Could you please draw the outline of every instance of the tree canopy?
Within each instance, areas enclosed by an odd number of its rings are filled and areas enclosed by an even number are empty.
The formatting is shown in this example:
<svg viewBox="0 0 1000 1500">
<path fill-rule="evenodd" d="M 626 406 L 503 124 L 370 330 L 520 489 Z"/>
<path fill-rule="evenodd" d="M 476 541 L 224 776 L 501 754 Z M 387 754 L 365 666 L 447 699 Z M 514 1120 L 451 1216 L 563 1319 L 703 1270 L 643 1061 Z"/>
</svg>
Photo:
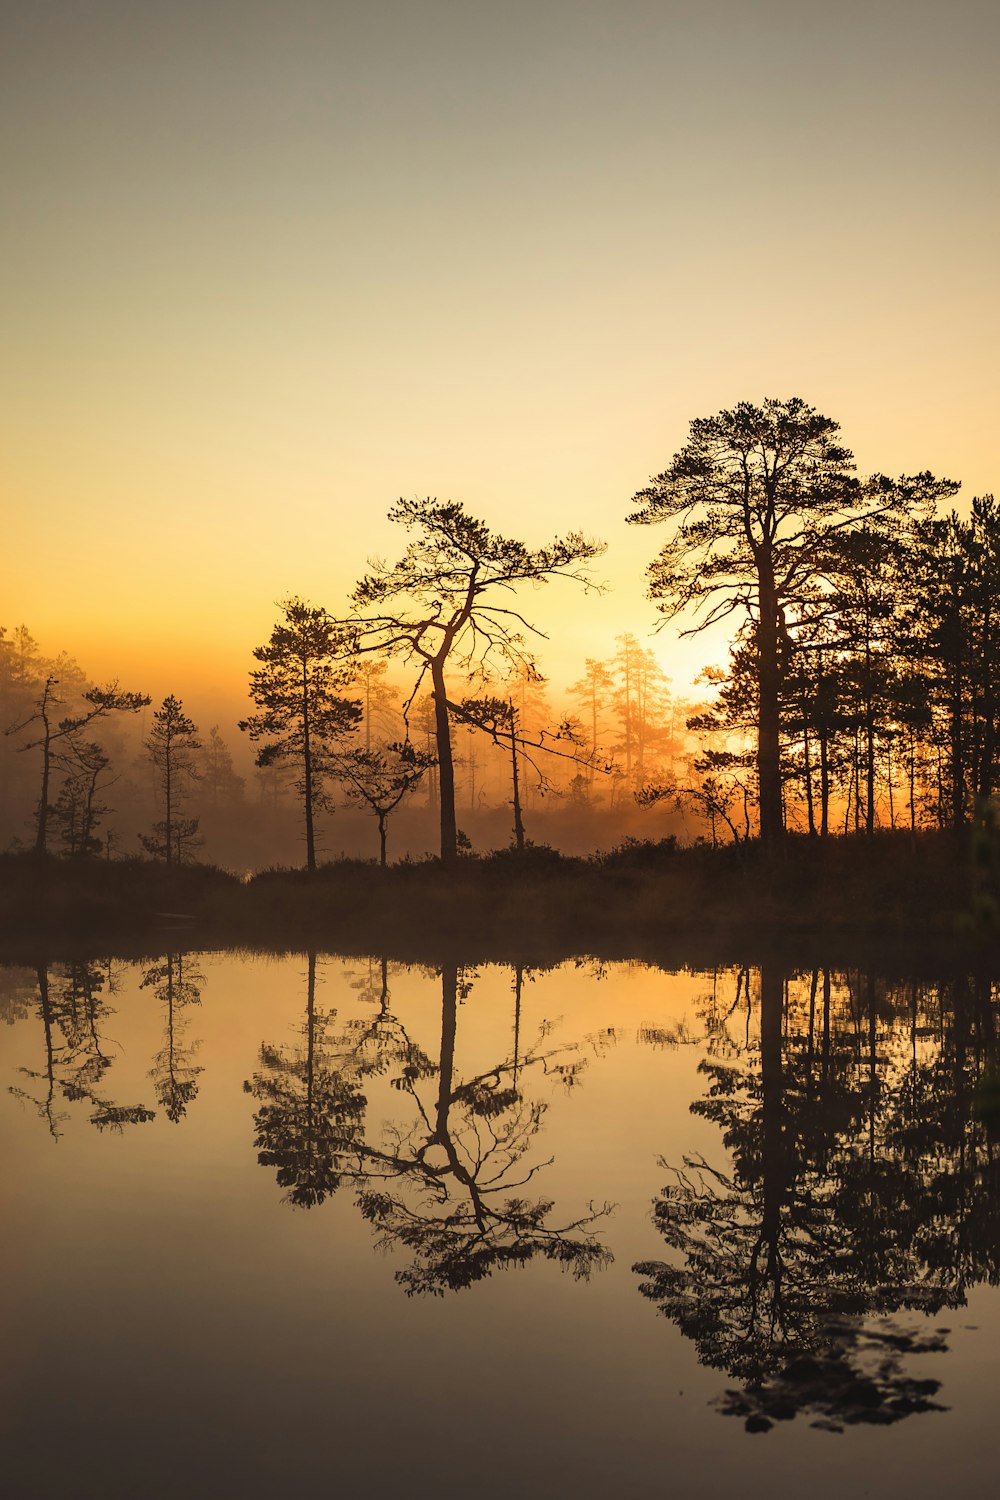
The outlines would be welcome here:
<svg viewBox="0 0 1000 1500">
<path fill-rule="evenodd" d="M 494 532 L 457 502 L 428 499 L 400 499 L 388 516 L 413 535 L 402 557 L 393 565 L 375 561 L 351 596 L 352 616 L 342 623 L 348 631 L 353 651 L 397 655 L 419 667 L 408 705 L 412 703 L 426 676 L 431 676 L 439 772 L 442 861 L 453 862 L 458 850 L 454 772 L 445 671 L 452 666 L 469 678 L 492 669 L 522 671 L 534 665 L 528 638 L 544 636 L 513 603 L 519 586 L 564 578 L 594 588 L 586 567 L 604 551 L 603 544 L 573 532 L 537 549 Z"/>
<path fill-rule="evenodd" d="M 824 587 L 836 571 L 840 557 L 837 543 L 842 533 L 887 510 L 927 506 L 958 488 L 926 473 L 894 482 L 880 475 L 863 483 L 856 475 L 853 454 L 838 441 L 839 425 L 796 397 L 788 400 L 767 399 L 760 407 L 747 402 L 691 423 L 689 439 L 664 471 L 634 497 L 639 507 L 628 519 L 636 524 L 670 523 L 674 531 L 649 569 L 650 594 L 668 620 L 689 611 L 695 619 L 687 634 L 734 615 L 750 624 L 756 657 L 758 725 L 757 762 L 762 840 L 773 844 L 783 833 L 779 739 L 779 696 L 782 676 L 795 625 L 821 610 Z"/>
</svg>

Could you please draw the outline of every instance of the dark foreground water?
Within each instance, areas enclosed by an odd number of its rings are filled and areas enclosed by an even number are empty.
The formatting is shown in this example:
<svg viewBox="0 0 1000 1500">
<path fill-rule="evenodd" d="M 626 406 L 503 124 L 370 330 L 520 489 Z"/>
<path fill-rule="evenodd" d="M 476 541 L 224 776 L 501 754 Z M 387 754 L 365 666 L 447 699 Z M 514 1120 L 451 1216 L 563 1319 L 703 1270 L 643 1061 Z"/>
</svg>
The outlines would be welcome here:
<svg viewBox="0 0 1000 1500">
<path fill-rule="evenodd" d="M 994 1135 L 997 997 L 984 977 L 897 982 L 856 971 L 669 973 L 633 965 L 439 971 L 304 955 L 279 961 L 217 953 L 0 972 L 3 1200 L 0 1494 L 11 1497 L 560 1496 L 992 1496 L 997 1492 L 1000 1349 L 1000 1148 Z"/>
</svg>

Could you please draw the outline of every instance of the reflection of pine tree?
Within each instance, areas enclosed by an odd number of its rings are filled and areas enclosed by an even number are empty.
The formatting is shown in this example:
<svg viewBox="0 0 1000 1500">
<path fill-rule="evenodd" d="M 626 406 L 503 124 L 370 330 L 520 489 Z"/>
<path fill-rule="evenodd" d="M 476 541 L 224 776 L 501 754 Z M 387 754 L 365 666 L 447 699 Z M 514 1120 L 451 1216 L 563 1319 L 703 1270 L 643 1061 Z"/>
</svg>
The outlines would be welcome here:
<svg viewBox="0 0 1000 1500">
<path fill-rule="evenodd" d="M 156 1055 L 150 1076 L 153 1080 L 157 1098 L 169 1120 L 177 1124 L 198 1092 L 197 1077 L 203 1070 L 193 1062 L 199 1043 L 186 1047 L 183 1043 L 184 1022 L 181 1013 L 188 1007 L 200 1004 L 202 975 L 185 970 L 185 956 L 169 955 L 160 963 L 148 969 L 141 980 L 140 988 L 153 988 L 154 995 L 164 1007 L 166 1024 L 164 1044 Z"/>
<path fill-rule="evenodd" d="M 112 1060 L 101 1032 L 102 1022 L 112 1013 L 102 995 L 108 973 L 91 963 L 68 964 L 51 979 L 46 965 L 37 969 L 38 1012 L 42 1022 L 46 1060 L 42 1070 L 21 1069 L 22 1075 L 42 1085 L 41 1092 L 12 1087 L 11 1093 L 34 1104 L 54 1138 L 61 1134 L 59 1126 L 68 1117 L 58 1112 L 56 1105 L 59 1096 L 70 1103 L 83 1102 L 91 1106 L 90 1122 L 98 1129 L 122 1130 L 126 1125 L 147 1122 L 154 1118 L 154 1112 L 141 1105 L 123 1105 L 109 1098 L 101 1086 Z"/>
<path fill-rule="evenodd" d="M 655 1222 L 675 1256 L 668 1262 L 642 1262 L 643 1290 L 696 1343 L 703 1362 L 737 1377 L 744 1389 L 727 1395 L 722 1407 L 757 1429 L 806 1409 L 823 1425 L 891 1421 L 929 1407 L 937 1382 L 913 1382 L 902 1368 L 902 1356 L 944 1347 L 940 1341 L 870 1319 L 910 1308 L 930 1313 L 963 1303 L 969 1281 L 997 1275 L 1000 1179 L 982 1128 L 969 1118 L 972 1050 L 966 1040 L 970 1013 L 992 1035 L 992 1007 L 988 1000 L 972 1008 L 955 993 L 952 1024 L 939 1031 L 934 1061 L 921 1069 L 915 1005 L 910 1028 L 911 1059 L 907 1061 L 897 1019 L 898 997 L 865 976 L 847 976 L 845 1013 L 833 1016 L 830 975 L 812 977 L 806 1002 L 786 1003 L 782 975 L 773 966 L 762 970 L 760 1040 L 736 1066 L 702 1065 L 713 1086 L 693 1110 L 719 1123 L 732 1161 L 731 1173 L 688 1159 L 655 1205 Z"/>
<path fill-rule="evenodd" d="M 596 1237 L 592 1225 L 607 1209 L 593 1210 L 573 1222 L 556 1227 L 548 1222 L 554 1203 L 547 1199 L 529 1200 L 520 1194 L 545 1163 L 529 1164 L 527 1158 L 542 1121 L 545 1103 L 525 1099 L 517 1076 L 532 1068 L 570 1082 L 583 1064 L 562 1058 L 558 1049 L 544 1048 L 545 1032 L 536 1047 L 464 1082 L 456 1078 L 455 1055 L 459 998 L 466 998 L 471 984 L 454 966 L 442 969 L 442 1032 L 435 1098 L 423 1101 L 418 1085 L 430 1075 L 426 1069 L 409 1067 L 392 1082 L 414 1102 L 417 1120 L 408 1132 L 393 1129 L 384 1147 L 362 1146 L 362 1169 L 367 1180 L 359 1192 L 359 1207 L 378 1232 L 380 1246 L 401 1245 L 413 1252 L 413 1262 L 395 1277 L 409 1295 L 462 1289 L 506 1266 L 521 1264 L 540 1255 L 584 1276 L 611 1259 Z"/>
<path fill-rule="evenodd" d="M 352 1080 L 342 1076 L 329 1050 L 328 1033 L 334 1016 L 316 1010 L 316 954 L 308 954 L 306 1018 L 301 1029 L 302 1043 L 289 1050 L 263 1044 L 260 1055 L 261 1069 L 243 1087 L 261 1103 L 254 1117 L 259 1164 L 276 1168 L 277 1183 L 288 1190 L 285 1199 L 296 1206 L 313 1207 L 338 1190 L 347 1166 L 347 1157 L 359 1136 L 367 1102 Z"/>
<path fill-rule="evenodd" d="M 988 1079 L 996 1068 L 997 1046 L 995 1002 L 991 984 L 981 976 L 962 977 L 930 991 L 930 1014 L 919 1015 L 921 999 L 912 987 L 909 1056 L 896 1061 L 903 1075 L 885 1095 L 879 1125 L 879 1150 L 890 1155 L 919 1186 L 910 1220 L 915 1249 L 931 1280 L 947 1292 L 948 1306 L 963 1306 L 969 1288 L 981 1280 L 1000 1281 L 1000 1157 L 989 1121 L 981 1119 L 977 1107 L 984 1078 Z M 928 1021 L 937 1033 L 935 1047 L 927 1048 Z"/>
<path fill-rule="evenodd" d="M 324 1016 L 314 1010 L 315 960 L 310 958 L 305 1046 L 289 1057 L 271 1047 L 262 1048 L 263 1069 L 245 1087 L 264 1103 L 255 1116 L 260 1164 L 273 1166 L 290 1202 L 309 1207 L 319 1204 L 349 1175 L 356 1184 L 361 1213 L 375 1226 L 381 1247 L 402 1246 L 413 1252 L 413 1263 L 396 1275 L 408 1294 L 466 1287 L 500 1267 L 543 1256 L 584 1275 L 611 1258 L 595 1238 L 591 1226 L 607 1210 L 589 1211 L 575 1222 L 555 1228 L 548 1221 L 553 1205 L 548 1199 L 530 1201 L 520 1193 L 545 1164 L 526 1161 L 547 1106 L 525 1098 L 519 1082 L 527 1070 L 564 1084 L 573 1083 L 583 1063 L 573 1050 L 547 1047 L 545 1029 L 534 1047 L 521 1052 L 517 1010 L 515 1056 L 464 1082 L 456 1076 L 455 1051 L 459 1002 L 469 994 L 472 979 L 451 966 L 442 972 L 442 1027 L 439 1063 L 434 1064 L 390 1009 L 388 963 L 372 964 L 350 984 L 374 1010 L 350 1021 L 337 1035 L 332 1030 L 333 1013 Z M 365 1139 L 363 1082 L 382 1074 L 413 1109 L 409 1124 L 388 1124 L 379 1141 Z M 514 980 L 517 1003 L 522 976 Z"/>
</svg>

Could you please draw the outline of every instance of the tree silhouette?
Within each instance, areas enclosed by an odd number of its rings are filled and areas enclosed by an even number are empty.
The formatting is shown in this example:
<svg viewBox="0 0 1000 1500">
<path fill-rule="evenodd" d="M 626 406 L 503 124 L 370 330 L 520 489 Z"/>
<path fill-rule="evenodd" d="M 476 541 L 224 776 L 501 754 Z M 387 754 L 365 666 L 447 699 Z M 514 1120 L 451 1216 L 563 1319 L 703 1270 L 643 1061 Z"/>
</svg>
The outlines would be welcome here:
<svg viewBox="0 0 1000 1500">
<path fill-rule="evenodd" d="M 134 713 L 152 701 L 147 695 L 120 690 L 116 682 L 104 687 L 93 687 L 84 692 L 83 698 L 88 707 L 74 715 L 58 718 L 57 709 L 64 704 L 57 692 L 59 678 L 51 672 L 46 678 L 30 714 L 5 730 L 5 734 L 14 735 L 37 726 L 35 735 L 19 748 L 23 752 L 41 749 L 41 780 L 36 814 L 35 853 L 43 856 L 47 851 L 47 835 L 51 793 L 51 782 L 54 758 L 65 741 L 78 741 L 82 731 L 98 720 L 114 712 Z"/>
<path fill-rule="evenodd" d="M 374 741 L 391 738 L 391 726 L 395 718 L 398 724 L 398 694 L 385 679 L 389 662 L 368 657 L 356 662 L 349 686 L 358 692 L 362 715 L 365 750 L 372 751 Z"/>
<path fill-rule="evenodd" d="M 537 786 L 544 791 L 553 789 L 538 759 L 539 753 L 593 768 L 593 752 L 577 753 L 559 747 L 580 742 L 573 726 L 566 720 L 555 730 L 538 729 L 533 735 L 523 728 L 521 711 L 511 697 L 487 696 L 467 697 L 457 704 L 449 702 L 449 711 L 458 722 L 485 735 L 505 752 L 510 762 L 514 847 L 523 853 L 526 842 L 522 800 L 522 764 L 531 769 Z"/>
<path fill-rule="evenodd" d="M 992 496 L 974 498 L 968 522 L 955 515 L 925 519 L 916 526 L 909 561 L 910 583 L 906 646 L 920 689 L 921 701 L 930 707 L 930 740 L 942 772 L 936 798 L 939 824 L 959 827 L 969 821 L 976 806 L 994 793 L 1000 768 L 1000 713 L 996 685 L 1000 625 L 996 605 L 1000 582 L 1000 510 Z"/>
<path fill-rule="evenodd" d="M 580 700 L 582 710 L 589 721 L 590 733 L 590 751 L 596 757 L 601 742 L 602 712 L 614 684 L 614 678 L 607 664 L 592 658 L 585 658 L 584 672 L 580 679 L 569 688 L 569 692 Z M 587 779 L 588 795 L 593 793 L 594 768 L 591 764 Z"/>
<path fill-rule="evenodd" d="M 380 844 L 380 867 L 386 868 L 387 822 L 392 813 L 417 786 L 435 761 L 433 756 L 407 742 L 391 743 L 375 750 L 356 748 L 338 756 L 335 763 L 336 772 L 351 800 L 369 808 L 377 819 Z"/>
<path fill-rule="evenodd" d="M 201 761 L 200 772 L 204 798 L 213 811 L 221 806 L 241 803 L 245 795 L 245 779 L 236 773 L 232 754 L 217 725 L 211 726 Z"/>
<path fill-rule="evenodd" d="M 52 810 L 65 852 L 72 858 L 101 853 L 103 845 L 96 832 L 102 818 L 110 809 L 98 800 L 99 795 L 117 780 L 116 776 L 100 780 L 110 765 L 110 759 L 100 744 L 71 735 L 59 759 L 67 772 Z"/>
<path fill-rule="evenodd" d="M 350 676 L 338 658 L 340 642 L 335 624 L 324 611 L 293 597 L 281 603 L 282 619 L 273 629 L 269 642 L 252 653 L 261 666 L 250 675 L 250 693 L 260 712 L 239 724 L 255 743 L 261 742 L 257 757 L 258 766 L 265 767 L 287 761 L 296 767 L 305 823 L 306 867 L 312 872 L 316 867 L 315 813 L 325 805 L 324 780 L 331 770 L 334 745 L 357 726 L 362 714 L 358 701 L 340 695 Z"/>
<path fill-rule="evenodd" d="M 956 485 L 924 475 L 894 485 L 880 477 L 862 486 L 855 476 L 853 455 L 837 441 L 838 424 L 797 399 L 767 400 L 760 408 L 748 403 L 692 422 L 688 442 L 674 457 L 669 467 L 634 497 L 640 506 L 628 520 L 644 524 L 667 521 L 674 532 L 649 570 L 650 594 L 668 620 L 691 608 L 697 616 L 687 635 L 736 614 L 752 621 L 757 697 L 757 763 L 762 841 L 773 846 L 783 834 L 780 746 L 780 700 L 784 654 L 791 650 L 791 627 L 814 606 L 817 588 L 830 575 L 834 545 L 841 532 L 889 509 L 923 504 L 955 492 Z"/>
<path fill-rule="evenodd" d="M 593 588 L 584 569 L 604 548 L 574 532 L 538 550 L 499 535 L 467 513 L 460 503 L 401 499 L 388 516 L 414 535 L 401 559 L 392 566 L 377 561 L 353 591 L 351 618 L 345 622 L 354 652 L 396 655 L 417 664 L 418 676 L 407 703 L 407 713 L 428 676 L 433 697 L 440 800 L 441 859 L 452 864 L 458 855 L 454 770 L 446 672 L 456 668 L 468 678 L 496 664 L 517 671 L 534 664 L 523 634 L 542 635 L 509 601 L 521 585 L 543 583 L 555 578 L 569 578 Z"/>
<path fill-rule="evenodd" d="M 145 742 L 148 757 L 157 775 L 159 792 L 163 800 L 164 818 L 154 824 L 152 835 L 139 835 L 143 846 L 153 857 L 162 858 L 168 866 L 181 862 L 202 842 L 198 835 L 198 819 L 184 818 L 180 812 L 186 787 L 200 776 L 196 752 L 202 749 L 194 722 L 184 711 L 182 702 L 173 695 L 168 695 L 153 716 L 153 726 Z"/>
</svg>

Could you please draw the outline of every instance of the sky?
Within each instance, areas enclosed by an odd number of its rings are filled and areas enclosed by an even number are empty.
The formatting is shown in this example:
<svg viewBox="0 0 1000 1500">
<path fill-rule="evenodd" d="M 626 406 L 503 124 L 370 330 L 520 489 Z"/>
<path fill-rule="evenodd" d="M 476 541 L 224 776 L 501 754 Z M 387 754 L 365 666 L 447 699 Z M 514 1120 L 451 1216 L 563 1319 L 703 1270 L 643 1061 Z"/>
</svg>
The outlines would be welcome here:
<svg viewBox="0 0 1000 1500">
<path fill-rule="evenodd" d="M 1000 8 L 992 2 L 632 0 L 357 0 L 170 0 L 35 0 L 4 8 L 0 46 L 0 327 L 0 480 L 4 489 L 0 625 L 27 624 L 47 651 L 71 650 L 93 676 L 206 705 L 242 694 L 253 647 L 268 638 L 280 599 L 293 593 L 338 612 L 370 556 L 394 557 L 405 541 L 384 517 L 400 494 L 457 499 L 498 529 L 535 545 L 573 528 L 607 540 L 599 599 L 556 584 L 526 601 L 549 637 L 540 660 L 555 682 L 569 682 L 626 628 L 646 639 L 657 618 L 642 592 L 658 533 L 624 525 L 632 497 L 684 442 L 690 421 L 740 401 L 798 395 L 837 421 L 863 472 L 934 472 L 962 481 L 964 502 L 999 485 L 997 293 Z M 647 640 L 681 687 L 722 642 L 681 643 L 673 626 Z"/>
</svg>

